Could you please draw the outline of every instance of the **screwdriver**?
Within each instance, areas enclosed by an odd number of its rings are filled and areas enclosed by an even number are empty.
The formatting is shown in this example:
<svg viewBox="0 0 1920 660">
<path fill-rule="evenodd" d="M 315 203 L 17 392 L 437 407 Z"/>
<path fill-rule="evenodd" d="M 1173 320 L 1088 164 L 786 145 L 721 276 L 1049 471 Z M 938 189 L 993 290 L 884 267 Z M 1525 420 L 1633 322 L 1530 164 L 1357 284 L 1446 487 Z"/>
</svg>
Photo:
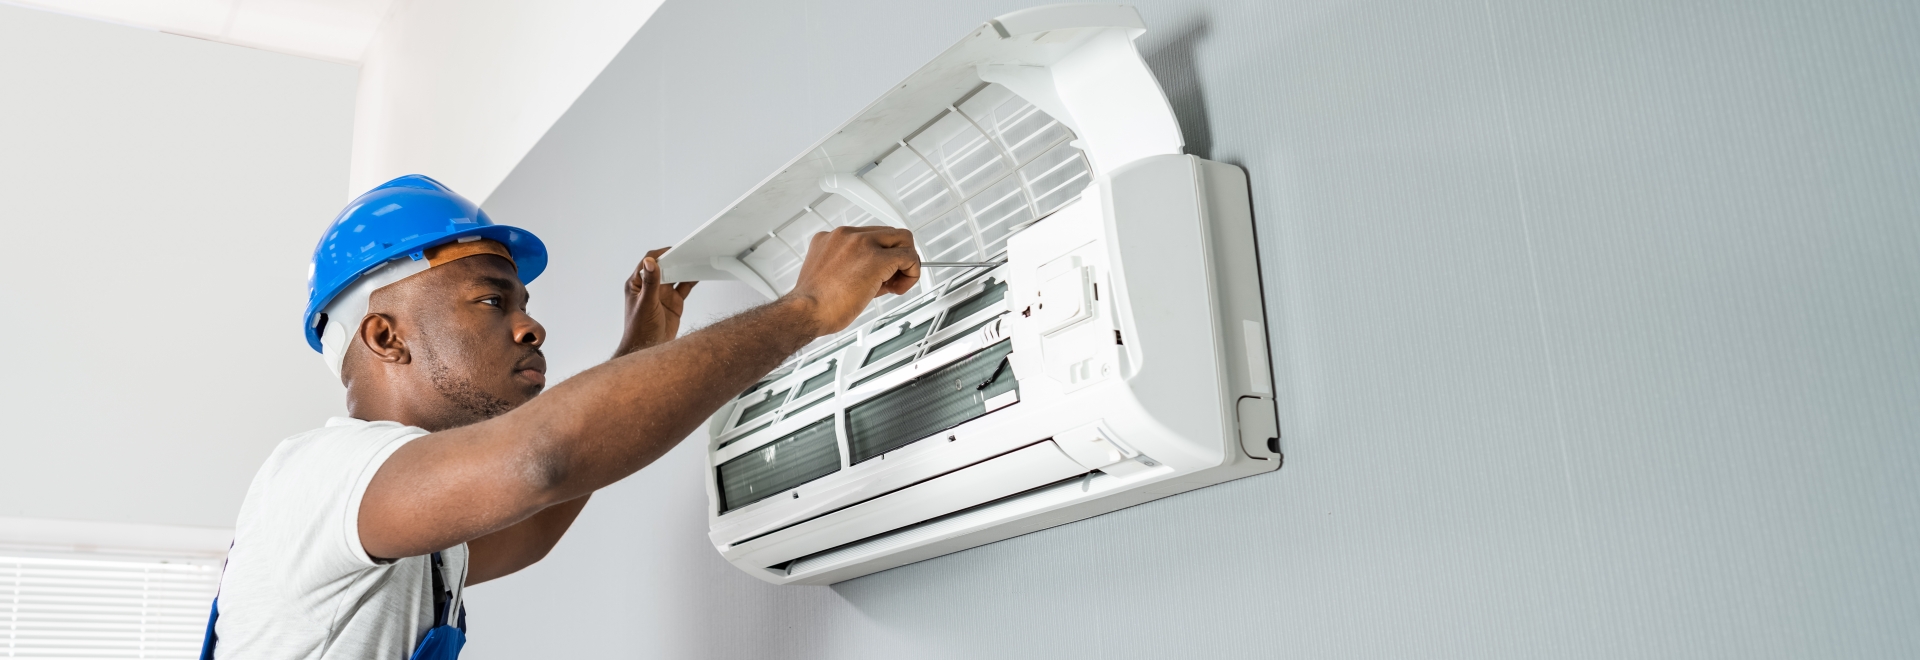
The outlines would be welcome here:
<svg viewBox="0 0 1920 660">
<path fill-rule="evenodd" d="M 1005 262 L 923 262 L 919 264 L 924 267 L 990 267 L 1004 264 Z"/>
</svg>

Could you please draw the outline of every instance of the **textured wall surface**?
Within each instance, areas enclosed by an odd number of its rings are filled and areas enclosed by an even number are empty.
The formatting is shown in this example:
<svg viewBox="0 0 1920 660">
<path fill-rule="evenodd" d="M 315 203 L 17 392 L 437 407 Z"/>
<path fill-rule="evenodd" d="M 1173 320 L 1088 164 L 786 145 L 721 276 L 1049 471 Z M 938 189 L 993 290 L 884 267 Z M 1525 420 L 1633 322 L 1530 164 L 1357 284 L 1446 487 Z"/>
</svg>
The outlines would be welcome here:
<svg viewBox="0 0 1920 660">
<path fill-rule="evenodd" d="M 828 587 L 769 587 L 725 565 L 706 542 L 698 447 L 691 445 L 600 495 L 548 562 L 474 592 L 472 657 L 795 658 L 1621 658 L 1890 658 L 1920 654 L 1920 294 L 1920 5 L 1911 2 L 1380 0 L 1139 1 L 1151 31 L 1138 42 L 1179 111 L 1191 152 L 1246 167 L 1253 189 L 1289 461 L 1282 470 Z M 600 360 L 617 335 L 619 282 L 643 249 L 675 241 L 984 19 L 1028 4 L 1014 1 L 670 1 L 661 9 L 489 201 L 496 218 L 533 227 L 554 247 L 554 268 L 533 288 L 559 374 Z M 752 300 L 739 287 L 714 283 L 694 293 L 707 316 Z"/>
</svg>

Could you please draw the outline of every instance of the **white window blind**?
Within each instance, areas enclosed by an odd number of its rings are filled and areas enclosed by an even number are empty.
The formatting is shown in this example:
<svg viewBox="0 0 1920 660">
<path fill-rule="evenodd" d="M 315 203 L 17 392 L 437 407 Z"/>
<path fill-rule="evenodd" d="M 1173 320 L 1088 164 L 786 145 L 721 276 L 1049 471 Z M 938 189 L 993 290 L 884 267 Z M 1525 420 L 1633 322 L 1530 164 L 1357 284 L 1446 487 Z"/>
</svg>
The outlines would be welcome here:
<svg viewBox="0 0 1920 660">
<path fill-rule="evenodd" d="M 0 659 L 156 658 L 196 659 L 220 573 L 218 561 L 193 558 L 75 558 L 43 553 L 0 553 Z"/>
</svg>

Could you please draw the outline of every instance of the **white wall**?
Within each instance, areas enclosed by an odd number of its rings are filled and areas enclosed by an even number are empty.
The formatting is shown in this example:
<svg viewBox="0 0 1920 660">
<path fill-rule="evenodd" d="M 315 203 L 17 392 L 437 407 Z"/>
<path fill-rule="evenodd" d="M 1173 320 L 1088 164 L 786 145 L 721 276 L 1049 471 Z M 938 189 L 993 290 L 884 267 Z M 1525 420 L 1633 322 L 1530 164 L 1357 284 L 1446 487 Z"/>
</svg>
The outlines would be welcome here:
<svg viewBox="0 0 1920 660">
<path fill-rule="evenodd" d="M 357 103 L 348 199 L 392 177 L 419 172 L 436 178 L 472 200 L 483 201 L 659 6 L 661 0 L 411 0 L 396 3 L 364 56 Z"/>
<path fill-rule="evenodd" d="M 357 65 L 393 0 L 0 0 L 0 4 L 10 4 L 162 31 L 168 33 L 352 65 Z"/>
<path fill-rule="evenodd" d="M 276 442 L 342 411 L 342 392 L 299 333 L 307 262 L 318 233 L 340 208 L 351 137 L 356 72 L 352 67 L 0 5 L 0 239 L 0 292 L 0 361 L 0 516 L 231 526 L 250 477 Z"/>
<path fill-rule="evenodd" d="M 419 172 L 434 176 L 476 201 L 482 201 L 657 8 L 658 0 L 0 0 L 0 4 L 15 4 L 363 67 L 356 110 L 356 130 L 346 200 L 394 176 Z"/>
</svg>

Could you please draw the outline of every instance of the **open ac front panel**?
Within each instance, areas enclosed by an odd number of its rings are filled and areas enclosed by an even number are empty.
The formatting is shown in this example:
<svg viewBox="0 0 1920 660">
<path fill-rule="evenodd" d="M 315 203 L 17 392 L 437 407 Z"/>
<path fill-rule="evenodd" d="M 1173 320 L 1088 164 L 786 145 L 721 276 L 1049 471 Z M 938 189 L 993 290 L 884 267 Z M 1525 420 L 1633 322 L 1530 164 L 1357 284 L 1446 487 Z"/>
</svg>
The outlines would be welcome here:
<svg viewBox="0 0 1920 660">
<path fill-rule="evenodd" d="M 660 261 L 669 280 L 737 279 L 772 298 L 791 289 L 811 234 L 837 226 L 884 224 L 912 229 L 925 261 L 997 263 L 992 267 L 926 269 L 914 292 L 878 299 L 848 331 L 820 339 L 719 411 L 710 422 L 710 539 L 728 562 L 773 583 L 829 584 L 1279 467 L 1280 454 L 1246 176 L 1236 168 L 1181 154 L 1181 137 L 1163 94 L 1131 43 L 1145 28 L 1130 6 L 1054 5 L 1004 15 L 982 26 L 702 227 Z"/>
</svg>

